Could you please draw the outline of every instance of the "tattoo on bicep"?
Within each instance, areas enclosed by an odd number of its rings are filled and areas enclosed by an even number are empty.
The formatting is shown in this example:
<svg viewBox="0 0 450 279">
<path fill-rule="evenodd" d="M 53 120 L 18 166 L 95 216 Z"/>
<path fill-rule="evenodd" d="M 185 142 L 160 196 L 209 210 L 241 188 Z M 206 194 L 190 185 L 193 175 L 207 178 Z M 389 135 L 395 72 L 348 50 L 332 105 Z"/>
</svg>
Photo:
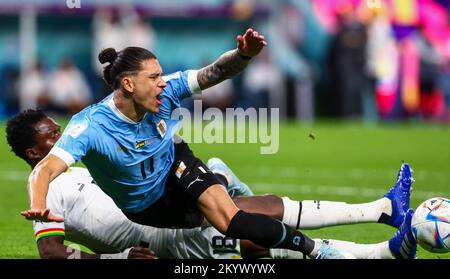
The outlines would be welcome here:
<svg viewBox="0 0 450 279">
<path fill-rule="evenodd" d="M 211 64 L 203 68 L 198 71 L 197 79 L 201 89 L 205 89 L 210 87 L 221 82 L 226 79 L 231 78 L 240 73 L 248 65 L 248 61 L 241 58 L 236 50 L 232 50 L 227 52 L 220 56 L 218 60 Z"/>
</svg>

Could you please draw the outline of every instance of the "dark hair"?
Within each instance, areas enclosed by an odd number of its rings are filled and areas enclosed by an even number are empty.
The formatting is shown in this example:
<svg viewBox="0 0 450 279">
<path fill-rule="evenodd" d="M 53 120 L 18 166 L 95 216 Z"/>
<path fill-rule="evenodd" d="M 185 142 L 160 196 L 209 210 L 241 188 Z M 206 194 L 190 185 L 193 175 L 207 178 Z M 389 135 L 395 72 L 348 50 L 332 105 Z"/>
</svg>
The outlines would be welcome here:
<svg viewBox="0 0 450 279">
<path fill-rule="evenodd" d="M 40 110 L 29 109 L 24 111 L 9 119 L 7 123 L 6 130 L 7 143 L 11 146 L 13 152 L 19 157 L 30 163 L 29 159 L 26 155 L 26 150 L 32 147 L 36 144 L 35 135 L 37 133 L 33 126 L 41 120 L 47 116 Z"/>
<path fill-rule="evenodd" d="M 104 67 L 103 72 L 103 78 L 108 85 L 114 89 L 118 89 L 120 86 L 119 80 L 126 74 L 133 74 L 141 69 L 141 63 L 145 60 L 152 59 L 156 59 L 156 56 L 151 52 L 143 48 L 137 47 L 128 47 L 118 52 L 113 48 L 108 48 L 104 49 L 99 53 L 98 58 L 101 64 L 110 63 Z"/>
</svg>

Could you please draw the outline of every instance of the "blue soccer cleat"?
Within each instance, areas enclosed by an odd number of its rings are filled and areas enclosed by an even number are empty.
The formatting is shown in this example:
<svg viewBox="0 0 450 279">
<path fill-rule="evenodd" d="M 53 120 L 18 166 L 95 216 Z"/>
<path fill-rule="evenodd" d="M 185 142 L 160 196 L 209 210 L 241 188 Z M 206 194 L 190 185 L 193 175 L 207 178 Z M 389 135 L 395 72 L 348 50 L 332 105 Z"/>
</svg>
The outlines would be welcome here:
<svg viewBox="0 0 450 279">
<path fill-rule="evenodd" d="M 223 175 L 227 179 L 228 183 L 227 191 L 231 197 L 242 196 L 253 196 L 252 190 L 244 183 L 240 181 L 237 177 L 231 170 L 221 159 L 213 157 L 208 160 L 207 165 L 208 167 L 213 173 Z"/>
<path fill-rule="evenodd" d="M 403 222 L 406 212 L 409 208 L 410 202 L 410 193 L 412 189 L 412 183 L 414 180 L 411 175 L 411 169 L 407 163 L 403 163 L 398 173 L 397 180 L 393 187 L 389 191 L 384 197 L 388 198 L 391 202 L 392 208 L 392 213 L 390 217 L 386 220 L 384 222 L 394 227 L 398 228 Z"/>
<path fill-rule="evenodd" d="M 319 249 L 317 253 L 317 255 L 316 259 L 356 259 L 356 257 L 351 254 L 351 253 L 340 250 L 330 245 L 323 243 Z"/>
<path fill-rule="evenodd" d="M 413 235 L 412 231 L 411 222 L 414 211 L 410 208 L 406 213 L 404 221 L 393 237 L 389 241 L 389 248 L 392 253 L 396 259 L 414 259 L 416 255 L 417 247 L 417 242 Z"/>
</svg>

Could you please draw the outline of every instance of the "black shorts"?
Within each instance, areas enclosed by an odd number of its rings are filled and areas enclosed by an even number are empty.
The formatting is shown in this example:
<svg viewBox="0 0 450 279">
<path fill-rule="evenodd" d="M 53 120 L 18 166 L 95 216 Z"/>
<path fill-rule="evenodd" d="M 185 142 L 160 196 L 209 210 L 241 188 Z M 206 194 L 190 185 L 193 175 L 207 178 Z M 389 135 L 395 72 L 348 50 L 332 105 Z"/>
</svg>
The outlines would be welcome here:
<svg viewBox="0 0 450 279">
<path fill-rule="evenodd" d="M 123 211 L 127 218 L 134 222 L 145 225 L 163 228 L 191 228 L 200 226 L 204 218 L 198 207 L 197 201 L 199 196 L 209 187 L 215 184 L 220 184 L 219 180 L 215 176 L 200 159 L 196 158 L 186 143 L 182 141 L 181 143 L 175 143 L 175 159 L 170 171 L 166 184 L 165 191 L 159 200 L 141 212 L 133 213 Z"/>
</svg>

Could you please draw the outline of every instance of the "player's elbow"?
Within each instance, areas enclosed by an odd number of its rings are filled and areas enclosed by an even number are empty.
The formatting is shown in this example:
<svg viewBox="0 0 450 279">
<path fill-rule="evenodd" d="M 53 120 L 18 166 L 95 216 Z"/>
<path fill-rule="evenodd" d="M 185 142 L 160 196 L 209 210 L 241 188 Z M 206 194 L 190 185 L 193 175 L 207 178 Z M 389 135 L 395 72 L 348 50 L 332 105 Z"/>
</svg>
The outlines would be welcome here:
<svg viewBox="0 0 450 279">
<path fill-rule="evenodd" d="M 68 169 L 68 167 L 64 161 L 58 157 L 53 155 L 49 155 L 39 162 L 34 168 L 29 178 L 30 182 L 36 181 L 49 182 L 62 173 Z"/>
<path fill-rule="evenodd" d="M 31 185 L 35 183 L 40 179 L 45 178 L 48 180 L 49 180 L 50 174 L 50 170 L 47 164 L 40 162 L 35 166 L 30 175 L 28 181 L 30 186 Z"/>
</svg>

